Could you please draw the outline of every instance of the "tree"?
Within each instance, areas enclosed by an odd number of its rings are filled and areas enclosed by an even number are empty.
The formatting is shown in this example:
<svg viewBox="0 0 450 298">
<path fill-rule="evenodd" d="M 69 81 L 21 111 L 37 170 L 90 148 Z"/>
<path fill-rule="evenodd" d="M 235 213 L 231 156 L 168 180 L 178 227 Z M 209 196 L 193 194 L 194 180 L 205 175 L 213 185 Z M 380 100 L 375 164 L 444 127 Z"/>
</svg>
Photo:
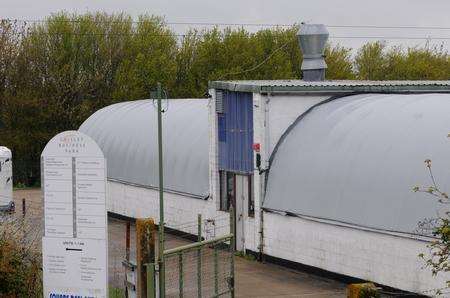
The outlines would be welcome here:
<svg viewBox="0 0 450 298">
<path fill-rule="evenodd" d="M 384 80 L 386 73 L 385 71 L 386 67 L 385 44 L 378 41 L 376 42 L 366 44 L 359 49 L 355 58 L 355 65 L 357 72 L 357 78 L 363 80 Z"/>
<path fill-rule="evenodd" d="M 442 47 L 427 47 L 429 46 L 422 48 L 413 47 L 404 50 L 400 47 L 391 48 L 386 54 L 386 79 L 395 80 L 450 80 L 450 60 L 449 56 Z"/>
<path fill-rule="evenodd" d="M 116 100 L 131 100 L 141 98 L 148 98 L 150 90 L 159 82 L 166 86 L 170 90 L 173 85 L 173 79 L 176 74 L 176 64 L 177 42 L 176 38 L 173 32 L 167 28 L 162 19 L 158 17 L 144 15 L 139 17 L 137 24 L 127 42 L 124 55 L 115 75 L 115 89 L 112 96 Z"/>
<path fill-rule="evenodd" d="M 328 66 L 326 73 L 327 79 L 331 79 L 348 80 L 355 79 L 355 75 L 353 71 L 353 63 L 351 57 L 351 48 L 346 48 L 339 45 L 334 46 L 328 45 L 325 51 L 325 59 Z"/>
</svg>

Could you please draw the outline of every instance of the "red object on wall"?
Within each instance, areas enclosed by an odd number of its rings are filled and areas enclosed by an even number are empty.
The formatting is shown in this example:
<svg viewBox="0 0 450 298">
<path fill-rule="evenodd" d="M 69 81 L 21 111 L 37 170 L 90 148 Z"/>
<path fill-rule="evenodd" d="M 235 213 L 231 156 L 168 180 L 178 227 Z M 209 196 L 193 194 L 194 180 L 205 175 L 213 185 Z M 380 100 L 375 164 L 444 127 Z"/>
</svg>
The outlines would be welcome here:
<svg viewBox="0 0 450 298">
<path fill-rule="evenodd" d="M 260 143 L 254 143 L 253 146 L 253 150 L 256 152 L 260 152 Z"/>
</svg>

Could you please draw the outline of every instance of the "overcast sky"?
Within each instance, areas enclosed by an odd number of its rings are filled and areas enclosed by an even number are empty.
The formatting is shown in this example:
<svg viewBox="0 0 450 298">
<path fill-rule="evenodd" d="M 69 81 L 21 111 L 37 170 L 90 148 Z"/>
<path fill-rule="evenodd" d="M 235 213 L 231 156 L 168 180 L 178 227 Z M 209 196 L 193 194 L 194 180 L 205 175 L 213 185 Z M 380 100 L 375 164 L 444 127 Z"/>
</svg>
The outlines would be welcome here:
<svg viewBox="0 0 450 298">
<path fill-rule="evenodd" d="M 224 1 L 208 0 L 57 0 L 0 0 L 0 14 L 1 18 L 26 19 L 41 19 L 55 12 L 62 11 L 82 13 L 88 11 L 125 12 L 135 17 L 143 13 L 159 15 L 164 16 L 167 22 L 200 22 L 223 23 L 266 23 L 285 24 L 298 23 L 302 21 L 310 23 L 323 23 L 328 25 L 420 26 L 445 27 L 450 28 L 450 0 L 310 0 L 278 0 L 274 1 L 264 0 L 228 0 Z M 436 37 L 447 38 L 447 40 L 431 40 L 433 44 L 444 44 L 446 49 L 450 49 L 450 29 L 443 30 L 382 29 L 354 29 L 329 27 L 332 42 L 352 47 L 357 47 L 366 40 L 345 38 L 341 39 L 333 38 L 339 36 L 343 37 L 354 36 L 417 37 Z M 388 44 L 401 44 L 409 46 L 424 45 L 427 40 L 393 40 L 387 39 Z M 187 26 L 171 25 L 176 32 L 181 33 L 187 30 Z M 255 30 L 255 27 L 248 27 L 249 30 Z"/>
</svg>

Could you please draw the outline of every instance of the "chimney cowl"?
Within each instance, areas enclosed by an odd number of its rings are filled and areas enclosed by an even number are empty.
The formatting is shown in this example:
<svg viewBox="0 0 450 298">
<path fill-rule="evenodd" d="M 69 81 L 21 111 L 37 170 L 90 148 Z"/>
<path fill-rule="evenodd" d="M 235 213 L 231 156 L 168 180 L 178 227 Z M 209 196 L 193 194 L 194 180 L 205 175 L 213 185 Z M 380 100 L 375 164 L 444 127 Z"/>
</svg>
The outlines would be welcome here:
<svg viewBox="0 0 450 298">
<path fill-rule="evenodd" d="M 325 71 L 327 67 L 324 57 L 324 53 L 329 34 L 325 25 L 321 24 L 301 24 L 300 28 L 297 34 L 299 43 L 303 56 L 303 61 L 301 67 L 303 75 L 303 79 L 307 81 L 323 81 L 325 78 Z"/>
</svg>

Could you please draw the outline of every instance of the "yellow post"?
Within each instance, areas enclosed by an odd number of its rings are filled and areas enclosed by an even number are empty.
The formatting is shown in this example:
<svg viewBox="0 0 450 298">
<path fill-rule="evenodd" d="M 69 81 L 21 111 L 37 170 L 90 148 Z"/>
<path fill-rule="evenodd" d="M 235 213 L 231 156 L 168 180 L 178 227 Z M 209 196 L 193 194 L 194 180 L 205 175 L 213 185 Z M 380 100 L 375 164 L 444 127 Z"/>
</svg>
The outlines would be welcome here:
<svg viewBox="0 0 450 298">
<path fill-rule="evenodd" d="M 155 225 L 153 219 L 136 219 L 136 241 L 137 281 L 137 298 L 147 298 L 147 269 L 145 265 L 151 263 L 155 262 Z"/>
</svg>

